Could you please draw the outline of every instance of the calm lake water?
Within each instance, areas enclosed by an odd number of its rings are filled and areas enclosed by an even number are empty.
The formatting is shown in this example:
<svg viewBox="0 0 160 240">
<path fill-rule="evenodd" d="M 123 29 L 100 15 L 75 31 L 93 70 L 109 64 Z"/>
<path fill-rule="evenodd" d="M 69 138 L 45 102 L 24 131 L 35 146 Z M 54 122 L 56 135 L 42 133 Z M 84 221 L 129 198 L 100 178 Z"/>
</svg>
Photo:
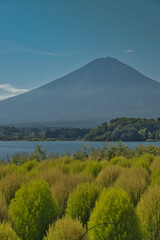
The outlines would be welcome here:
<svg viewBox="0 0 160 240">
<path fill-rule="evenodd" d="M 10 159 L 13 154 L 26 152 L 27 153 L 31 153 L 36 147 L 38 145 L 42 146 L 42 149 L 47 150 L 48 153 L 52 152 L 57 153 L 61 154 L 59 155 L 65 155 L 63 154 L 68 153 L 73 154 L 75 151 L 83 149 L 83 146 L 86 145 L 91 147 L 92 146 L 98 148 L 102 148 L 105 144 L 112 145 L 116 145 L 119 143 L 117 142 L 94 142 L 74 141 L 52 141 L 54 142 L 48 141 L 29 142 L 27 141 L 0 141 L 0 159 L 7 159 L 7 155 Z M 145 145 L 152 144 L 160 147 L 160 142 L 154 142 L 150 143 L 146 142 L 121 142 L 125 145 L 127 145 L 132 148 L 133 148 L 141 144 Z"/>
</svg>

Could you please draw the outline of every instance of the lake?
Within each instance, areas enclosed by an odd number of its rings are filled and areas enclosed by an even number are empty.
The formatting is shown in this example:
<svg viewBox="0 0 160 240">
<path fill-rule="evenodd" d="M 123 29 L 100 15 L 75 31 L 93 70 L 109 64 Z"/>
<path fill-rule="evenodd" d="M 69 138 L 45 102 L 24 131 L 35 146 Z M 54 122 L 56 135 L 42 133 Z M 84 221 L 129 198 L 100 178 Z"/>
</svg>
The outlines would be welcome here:
<svg viewBox="0 0 160 240">
<path fill-rule="evenodd" d="M 26 141 L 0 141 L 0 159 L 7 159 L 7 155 L 10 159 L 13 154 L 18 153 L 23 153 L 23 152 L 27 153 L 31 153 L 36 147 L 38 145 L 42 146 L 42 149 L 47 150 L 48 154 L 50 152 L 58 153 L 61 155 L 65 155 L 63 154 L 68 153 L 73 154 L 75 151 L 83 149 L 83 145 L 89 146 L 90 147 L 92 146 L 98 148 L 102 148 L 105 144 L 112 145 L 116 145 L 119 143 L 117 142 L 95 142 L 75 141 L 34 141 L 36 142 L 30 141 L 32 142 Z M 124 144 L 132 148 L 133 148 L 141 144 L 145 145 L 152 144 L 156 146 L 160 147 L 160 142 L 154 142 L 150 143 L 146 142 L 121 142 Z"/>
</svg>

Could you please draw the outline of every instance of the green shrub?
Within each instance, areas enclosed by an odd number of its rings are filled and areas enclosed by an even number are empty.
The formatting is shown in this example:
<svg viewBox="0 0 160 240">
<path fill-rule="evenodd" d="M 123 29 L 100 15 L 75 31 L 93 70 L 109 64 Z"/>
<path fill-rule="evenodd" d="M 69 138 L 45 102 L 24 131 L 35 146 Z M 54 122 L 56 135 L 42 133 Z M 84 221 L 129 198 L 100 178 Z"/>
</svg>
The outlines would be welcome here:
<svg viewBox="0 0 160 240">
<path fill-rule="evenodd" d="M 88 229 L 92 228 L 88 233 L 90 238 L 88 239 L 105 240 L 115 240 L 119 239 L 122 240 L 126 240 L 141 239 L 140 229 L 137 216 L 134 208 L 126 192 L 121 189 L 117 189 L 112 188 L 103 191 L 100 196 L 97 202 L 95 207 L 92 212 L 88 224 Z M 96 225 L 105 223 L 94 228 L 93 227 Z"/>
<path fill-rule="evenodd" d="M 67 217 L 60 219 L 55 222 L 55 224 L 51 225 L 48 232 L 46 238 L 45 236 L 44 240 L 80 240 L 83 235 L 85 234 L 86 230 L 78 220 L 72 220 L 71 218 Z M 87 240 L 88 239 L 86 235 L 85 240 Z"/>
<path fill-rule="evenodd" d="M 98 162 L 93 160 L 89 160 L 85 162 L 85 167 L 83 171 L 84 172 L 85 172 L 89 174 L 91 174 L 91 176 L 96 177 L 97 177 L 97 176 L 102 169 L 103 169 L 104 165 L 100 162 Z"/>
<path fill-rule="evenodd" d="M 82 172 L 85 167 L 85 163 L 83 161 L 79 160 L 75 160 L 71 162 L 68 164 L 68 166 L 70 173 L 78 173 Z"/>
<path fill-rule="evenodd" d="M 86 182 L 90 182 L 92 181 L 92 177 L 89 175 L 85 173 L 78 173 L 80 174 L 68 175 L 63 175 L 59 181 L 55 182 L 56 183 L 52 185 L 51 188 L 53 194 L 57 200 L 60 208 L 61 214 L 62 215 L 64 215 L 66 206 L 67 205 L 67 201 L 70 193 L 72 192 L 74 188 L 76 188 L 78 184 Z"/>
<path fill-rule="evenodd" d="M 149 167 L 153 161 L 155 157 L 153 154 L 147 153 L 145 153 L 140 156 L 136 158 L 134 158 L 138 161 L 146 161 L 144 162 L 148 163 Z"/>
<path fill-rule="evenodd" d="M 0 240 L 20 240 L 15 232 L 12 228 L 10 224 L 6 222 L 2 222 L 4 223 L 0 223 Z"/>
<path fill-rule="evenodd" d="M 155 157 L 155 158 L 151 165 L 151 170 L 153 171 L 159 168 L 160 168 L 160 157 L 159 156 Z"/>
<path fill-rule="evenodd" d="M 140 159 L 144 159 L 150 166 L 153 161 L 155 157 L 154 155 L 149 153 L 147 153 L 143 154 L 140 158 Z"/>
<path fill-rule="evenodd" d="M 125 158 L 126 157 L 120 156 L 116 156 L 118 157 L 115 157 L 110 160 L 110 164 L 113 165 L 118 165 L 122 167 L 130 167 L 131 165 L 130 161 Z"/>
<path fill-rule="evenodd" d="M 145 169 L 141 168 L 134 168 L 130 169 L 127 169 L 121 173 L 114 185 L 116 187 L 122 188 L 127 192 L 130 197 L 133 204 L 136 205 L 140 199 L 141 195 L 143 194 L 147 187 L 149 183 L 149 178 L 150 178 L 148 173 Z"/>
<path fill-rule="evenodd" d="M 151 175 L 151 185 L 155 185 L 156 184 L 160 185 L 160 168 L 155 170 L 154 170 Z"/>
<path fill-rule="evenodd" d="M 96 182 L 102 186 L 102 187 L 106 187 L 106 188 L 112 185 L 116 180 L 122 171 L 124 169 L 119 166 L 108 166 L 100 172 L 97 177 Z"/>
<path fill-rule="evenodd" d="M 7 164 L 9 165 L 0 165 L 0 180 L 9 174 L 15 171 L 16 171 L 17 167 L 15 164 L 10 164 L 12 165 Z"/>
<path fill-rule="evenodd" d="M 95 184 L 91 183 L 84 183 L 80 185 L 70 194 L 70 195 L 68 199 L 66 213 L 69 216 L 73 219 L 77 219 L 81 221 L 84 226 L 87 222 L 89 218 L 91 210 L 93 209 L 95 205 L 95 201 L 96 201 L 99 195 L 99 190 L 97 186 Z"/>
<path fill-rule="evenodd" d="M 0 184 L 0 192 L 2 192 L 2 193 L 5 198 L 7 205 L 9 204 L 11 199 L 14 198 L 15 194 L 15 193 L 21 186 L 26 180 L 26 176 L 22 173 L 16 172 L 12 172 L 14 173 L 9 174 L 4 178 L 1 179 Z"/>
<path fill-rule="evenodd" d="M 74 160 L 71 156 L 70 156 L 66 155 L 64 156 L 54 160 L 54 165 L 55 167 L 60 169 L 63 173 L 68 174 L 69 174 L 70 170 L 69 164 L 75 161 Z"/>
<path fill-rule="evenodd" d="M 17 191 L 13 200 L 12 198 L 9 208 L 11 216 L 12 221 L 15 227 L 17 233 L 19 237 L 20 237 L 24 240 L 40 240 L 43 236 L 51 223 L 57 218 L 58 214 L 58 207 L 54 199 L 47 183 L 41 180 L 30 182 Z"/>
<path fill-rule="evenodd" d="M 143 168 L 147 170 L 150 175 L 151 171 L 149 165 L 145 160 L 141 159 L 135 160 L 137 159 L 134 160 L 133 158 L 133 161 L 132 166 L 136 168 Z"/>
<path fill-rule="evenodd" d="M 0 191 L 0 222 L 5 221 L 9 220 L 8 219 L 8 210 L 7 205 L 5 199 Z"/>
<path fill-rule="evenodd" d="M 38 178 L 42 179 L 41 178 L 45 180 L 47 183 L 48 181 L 49 186 L 50 186 L 59 181 L 61 178 L 63 174 L 61 170 L 53 166 L 49 168 L 44 170 L 45 171 L 41 170 L 42 171 L 38 172 L 37 171 L 36 178 L 40 179 Z"/>
<path fill-rule="evenodd" d="M 67 165 L 68 164 L 74 161 L 73 157 L 67 154 L 65 156 L 59 157 L 59 158 L 54 160 L 54 165 L 58 167 L 60 163 L 60 165 L 63 163 Z"/>
<path fill-rule="evenodd" d="M 24 171 L 24 172 L 28 172 L 32 170 L 36 165 L 37 167 L 38 162 L 37 162 L 33 160 L 25 162 L 22 166 L 21 166 Z"/>
<path fill-rule="evenodd" d="M 160 186 L 155 185 L 154 187 L 150 187 L 144 194 L 141 198 L 140 202 L 138 203 L 137 210 L 138 215 L 140 219 L 141 226 L 143 234 L 143 239 L 149 239 L 154 232 L 158 229 L 159 229 L 160 223 Z"/>
</svg>

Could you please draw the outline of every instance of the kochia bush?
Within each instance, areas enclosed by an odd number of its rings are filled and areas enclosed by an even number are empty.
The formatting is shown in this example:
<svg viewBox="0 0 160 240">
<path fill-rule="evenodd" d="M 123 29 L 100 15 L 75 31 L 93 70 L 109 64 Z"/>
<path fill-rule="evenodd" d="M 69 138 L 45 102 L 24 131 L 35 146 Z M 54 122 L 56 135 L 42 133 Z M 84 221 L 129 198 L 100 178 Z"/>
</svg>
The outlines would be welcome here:
<svg viewBox="0 0 160 240">
<path fill-rule="evenodd" d="M 91 210 L 93 209 L 95 205 L 95 201 L 96 201 L 99 195 L 99 190 L 97 186 L 95 184 L 91 183 L 84 183 L 80 185 L 70 194 L 70 195 L 68 199 L 66 213 L 69 216 L 73 219 L 79 219 L 83 224 L 84 225 L 86 224 L 89 218 Z"/>
<path fill-rule="evenodd" d="M 147 187 L 149 183 L 149 179 L 150 179 L 148 172 L 143 168 L 133 168 L 129 169 L 125 170 L 127 171 L 123 171 L 115 183 L 114 187 L 115 186 L 121 188 L 122 188 L 127 192 L 130 197 L 133 204 L 136 205 L 140 199 L 141 195 L 143 194 Z"/>
<path fill-rule="evenodd" d="M 4 223 L 0 223 L 0 239 L 3 240 L 20 240 L 15 232 L 12 228 L 10 224 L 8 223 L 2 222 Z"/>
<path fill-rule="evenodd" d="M 97 176 L 102 169 L 103 169 L 104 165 L 100 162 L 92 160 L 89 160 L 85 162 L 85 169 L 83 171 L 89 174 L 91 174 L 91 176 L 96 177 L 97 177 Z"/>
<path fill-rule="evenodd" d="M 126 157 L 121 156 L 117 156 L 115 157 L 110 160 L 110 164 L 113 165 L 115 165 L 123 167 L 130 167 L 131 165 L 130 161 L 125 158 Z"/>
<path fill-rule="evenodd" d="M 80 174 L 68 175 L 63 175 L 60 180 L 51 186 L 51 189 L 54 196 L 57 200 L 60 208 L 61 215 L 63 215 L 65 214 L 65 210 L 67 205 L 67 201 L 70 194 L 77 186 L 78 185 L 87 182 L 91 182 L 93 178 L 88 174 L 86 173 L 78 173 Z"/>
<path fill-rule="evenodd" d="M 7 205 L 5 199 L 0 191 L 0 222 L 7 221 L 8 219 L 8 210 Z"/>
<path fill-rule="evenodd" d="M 134 208 L 126 192 L 121 189 L 117 189 L 111 188 L 102 192 L 90 217 L 88 225 L 88 229 L 93 228 L 88 232 L 90 240 L 94 239 L 99 240 L 115 240 L 119 239 L 122 240 L 126 240 L 141 239 L 140 229 L 137 216 Z M 94 228 L 93 227 L 99 224 L 102 224 Z"/>
<path fill-rule="evenodd" d="M 123 168 L 119 166 L 108 166 L 104 168 L 98 175 L 96 179 L 96 182 L 103 187 L 109 188 L 108 187 L 112 186 L 119 176 L 123 170 Z"/>
<path fill-rule="evenodd" d="M 78 220 L 73 220 L 69 217 L 65 217 L 61 219 L 60 219 L 55 222 L 55 224 L 52 224 L 50 227 L 46 237 L 45 236 L 44 240 L 80 240 L 84 234 L 85 234 L 86 230 Z M 86 235 L 85 240 L 87 240 L 88 239 Z"/>
<path fill-rule="evenodd" d="M 19 237 L 20 237 L 24 240 L 40 240 L 43 236 L 51 223 L 57 218 L 58 214 L 58 207 L 53 197 L 48 185 L 45 181 L 40 180 L 31 182 L 24 186 L 16 192 L 14 200 L 12 198 L 9 208 L 11 216 L 12 221 L 15 227 L 17 233 Z"/>
<path fill-rule="evenodd" d="M 159 229 L 160 223 L 160 186 L 156 185 L 155 185 L 152 187 L 148 188 L 148 189 L 143 195 L 137 207 L 137 212 L 140 219 L 140 221 L 143 233 L 143 238 L 144 240 L 150 238 L 153 233 L 158 229 Z"/>
</svg>

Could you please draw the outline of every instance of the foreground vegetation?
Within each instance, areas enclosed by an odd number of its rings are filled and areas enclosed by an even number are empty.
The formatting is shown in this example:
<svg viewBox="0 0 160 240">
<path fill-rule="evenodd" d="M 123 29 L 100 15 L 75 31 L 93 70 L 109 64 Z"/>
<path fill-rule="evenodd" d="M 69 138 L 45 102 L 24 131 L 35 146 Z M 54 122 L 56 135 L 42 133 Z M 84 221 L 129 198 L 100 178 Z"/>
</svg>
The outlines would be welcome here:
<svg viewBox="0 0 160 240">
<path fill-rule="evenodd" d="M 7 240 L 11 239 L 20 240 L 79 240 L 83 239 L 96 240 L 131 240 L 136 239 L 147 240 L 159 229 L 160 225 L 160 148 L 150 145 L 146 147 L 141 145 L 134 149 L 130 149 L 126 146 L 120 144 L 117 146 L 106 146 L 102 149 L 89 148 L 85 147 L 83 151 L 77 151 L 72 155 L 58 156 L 53 154 L 49 155 L 38 146 L 33 153 L 29 155 L 21 154 L 15 154 L 9 163 L 0 162 L 0 240 Z M 156 233 L 151 239 L 156 239 Z"/>
</svg>

